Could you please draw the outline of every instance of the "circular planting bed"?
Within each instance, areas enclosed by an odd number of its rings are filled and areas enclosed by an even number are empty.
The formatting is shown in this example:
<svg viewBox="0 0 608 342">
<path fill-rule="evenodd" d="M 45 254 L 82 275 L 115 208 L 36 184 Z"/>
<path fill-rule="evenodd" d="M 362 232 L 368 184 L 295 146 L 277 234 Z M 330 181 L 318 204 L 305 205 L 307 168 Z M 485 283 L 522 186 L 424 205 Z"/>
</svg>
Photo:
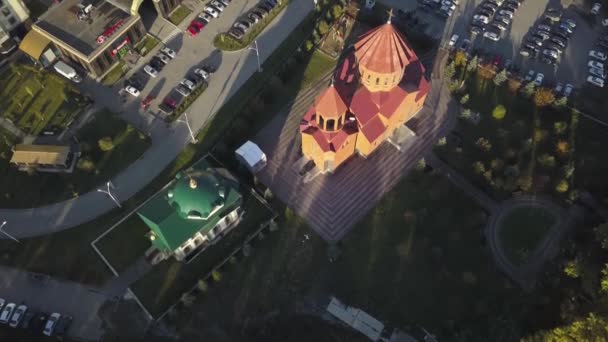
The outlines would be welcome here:
<svg viewBox="0 0 608 342">
<path fill-rule="evenodd" d="M 538 246 L 557 221 L 557 219 L 551 212 L 541 207 L 526 206 L 522 207 L 517 207 L 504 214 L 500 222 L 499 233 L 500 240 L 505 254 L 514 265 L 521 265 Z"/>
</svg>

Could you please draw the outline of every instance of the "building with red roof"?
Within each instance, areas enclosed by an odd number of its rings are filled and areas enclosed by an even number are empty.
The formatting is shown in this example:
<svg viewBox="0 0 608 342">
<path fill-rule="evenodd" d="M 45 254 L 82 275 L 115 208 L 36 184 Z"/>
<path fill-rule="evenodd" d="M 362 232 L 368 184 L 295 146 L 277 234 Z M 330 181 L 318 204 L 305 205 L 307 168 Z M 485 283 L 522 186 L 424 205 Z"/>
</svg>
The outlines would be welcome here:
<svg viewBox="0 0 608 342">
<path fill-rule="evenodd" d="M 333 84 L 319 95 L 300 123 L 300 130 L 302 137 L 302 153 L 315 163 L 322 172 L 331 172 L 353 155 L 358 154 L 364 157 L 368 156 L 398 128 L 410 119 L 422 108 L 430 87 L 424 76 L 424 67 L 403 35 L 390 22 L 371 30 L 361 36 L 354 46 L 354 51 L 346 57 L 336 69 Z"/>
</svg>

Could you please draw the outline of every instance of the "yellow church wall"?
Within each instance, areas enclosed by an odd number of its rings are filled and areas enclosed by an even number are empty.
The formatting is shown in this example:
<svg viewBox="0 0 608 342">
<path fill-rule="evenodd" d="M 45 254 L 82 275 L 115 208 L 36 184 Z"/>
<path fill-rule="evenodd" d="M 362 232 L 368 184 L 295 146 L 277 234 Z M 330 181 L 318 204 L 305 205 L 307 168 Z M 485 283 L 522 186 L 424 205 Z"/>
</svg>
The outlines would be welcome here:
<svg viewBox="0 0 608 342">
<path fill-rule="evenodd" d="M 317 143 L 312 136 L 308 134 L 302 133 L 302 151 L 304 156 L 313 161 L 317 165 L 323 165 L 324 159 L 323 153 Z"/>
<path fill-rule="evenodd" d="M 357 138 L 357 134 L 351 134 L 345 141 L 341 147 L 336 151 L 335 155 L 335 159 L 334 163 L 335 167 L 339 166 L 341 164 L 345 161 L 355 153 L 355 147 Z"/>
<path fill-rule="evenodd" d="M 399 70 L 393 73 L 377 73 L 370 70 L 360 65 L 359 69 L 361 76 L 361 82 L 370 92 L 386 91 L 390 90 L 399 84 L 403 76 L 403 70 Z"/>
</svg>

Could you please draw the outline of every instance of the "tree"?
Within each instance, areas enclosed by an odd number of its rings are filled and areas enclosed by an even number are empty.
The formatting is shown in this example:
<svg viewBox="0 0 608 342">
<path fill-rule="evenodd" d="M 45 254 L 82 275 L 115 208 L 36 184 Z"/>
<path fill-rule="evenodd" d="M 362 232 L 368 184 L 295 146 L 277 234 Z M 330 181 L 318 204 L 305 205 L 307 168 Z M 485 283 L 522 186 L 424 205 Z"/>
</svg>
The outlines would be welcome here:
<svg viewBox="0 0 608 342">
<path fill-rule="evenodd" d="M 486 171 L 484 164 L 480 161 L 477 161 L 473 163 L 473 168 L 475 173 L 482 174 Z"/>
<path fill-rule="evenodd" d="M 554 132 L 559 135 L 563 134 L 566 130 L 568 126 L 568 125 L 565 121 L 554 122 Z"/>
<path fill-rule="evenodd" d="M 481 137 L 476 141 L 476 145 L 482 150 L 486 152 L 490 151 L 492 147 L 492 145 L 490 141 L 486 138 L 485 137 Z"/>
<path fill-rule="evenodd" d="M 454 56 L 454 62 L 456 66 L 464 67 L 467 63 L 467 55 L 462 51 L 460 50 L 456 52 Z"/>
<path fill-rule="evenodd" d="M 485 65 L 482 65 L 477 68 L 477 72 L 480 77 L 486 80 L 488 80 L 493 79 L 496 74 L 496 73 L 493 67 Z"/>
<path fill-rule="evenodd" d="M 80 171 L 90 172 L 94 170 L 95 168 L 95 163 L 91 160 L 88 158 L 81 158 L 77 163 L 77 169 L 82 170 Z"/>
<path fill-rule="evenodd" d="M 460 102 L 463 106 L 464 105 L 467 103 L 468 103 L 469 99 L 469 94 L 465 94 L 461 97 Z"/>
<path fill-rule="evenodd" d="M 582 266 L 579 258 L 575 258 L 575 259 L 569 261 L 565 264 L 564 268 L 564 272 L 568 277 L 575 278 L 575 279 L 580 277 L 581 275 L 581 270 Z"/>
<path fill-rule="evenodd" d="M 568 179 L 572 177 L 574 173 L 575 169 L 575 167 L 573 163 L 571 162 L 562 167 L 563 174 L 566 179 Z"/>
<path fill-rule="evenodd" d="M 464 108 L 460 116 L 461 117 L 464 119 L 469 119 L 471 116 L 471 110 L 467 108 L 465 110 Z"/>
<path fill-rule="evenodd" d="M 469 72 L 475 71 L 477 69 L 478 65 L 478 58 L 476 54 L 469 62 L 466 69 Z"/>
<path fill-rule="evenodd" d="M 536 106 L 538 107 L 542 107 L 550 105 L 554 103 L 555 102 L 555 98 L 554 94 L 552 90 L 548 88 L 539 88 L 534 92 L 534 96 L 533 100 Z"/>
<path fill-rule="evenodd" d="M 500 120 L 501 120 L 505 117 L 506 113 L 506 108 L 502 105 L 497 105 L 494 109 L 492 113 L 492 115 L 495 119 Z"/>
<path fill-rule="evenodd" d="M 559 193 L 563 193 L 568 191 L 569 187 L 569 185 L 567 181 L 563 179 L 564 180 L 560 180 L 556 185 L 555 190 Z"/>
<path fill-rule="evenodd" d="M 310 51 L 314 47 L 314 43 L 312 41 L 308 40 L 307 40 L 305 44 L 305 47 L 306 51 Z"/>
<path fill-rule="evenodd" d="M 531 336 L 526 337 L 521 340 L 523 342 L 530 342 L 545 341 L 558 342 L 591 341 L 604 341 L 608 340 L 608 320 L 604 317 L 590 313 L 589 316 L 583 319 L 577 319 L 568 325 L 555 328 L 551 330 L 538 332 Z"/>
<path fill-rule="evenodd" d="M 596 239 L 600 244 L 603 249 L 608 249 L 608 223 L 602 223 L 594 228 L 595 237 Z"/>
<path fill-rule="evenodd" d="M 554 106 L 559 108 L 563 107 L 567 105 L 567 97 L 563 96 L 558 98 L 557 98 L 555 102 L 554 101 Z"/>
<path fill-rule="evenodd" d="M 180 300 L 186 308 L 190 307 L 194 304 L 195 298 L 192 294 L 188 293 L 183 293 L 180 299 Z"/>
<path fill-rule="evenodd" d="M 605 293 L 604 294 L 608 293 L 608 264 L 605 264 L 604 267 L 601 272 L 601 283 L 600 281 L 601 287 L 601 292 Z"/>
<path fill-rule="evenodd" d="M 569 153 L 570 149 L 568 141 L 560 140 L 556 143 L 556 152 L 559 154 L 565 155 L 565 154 Z"/>
<path fill-rule="evenodd" d="M 531 176 L 526 174 L 525 175 L 521 175 L 517 180 L 517 184 L 522 191 L 527 191 L 531 190 L 533 184 L 533 180 Z"/>
<path fill-rule="evenodd" d="M 98 144 L 99 148 L 103 151 L 105 152 L 110 151 L 114 148 L 114 144 L 112 138 L 108 136 L 107 136 L 100 139 L 99 138 Z"/>
<path fill-rule="evenodd" d="M 341 17 L 343 13 L 343 7 L 339 4 L 337 4 L 332 7 L 332 15 L 334 19 L 337 19 Z"/>
<path fill-rule="evenodd" d="M 213 280 L 217 282 L 221 281 L 222 277 L 222 274 L 216 269 L 217 270 L 213 270 L 211 275 Z"/>
<path fill-rule="evenodd" d="M 524 95 L 527 97 L 531 97 L 534 93 L 535 88 L 535 84 L 533 82 L 529 82 L 524 86 L 523 91 L 522 89 Z"/>
<path fill-rule="evenodd" d="M 321 20 L 318 25 L 318 30 L 320 35 L 323 36 L 329 31 L 329 25 L 325 20 Z"/>
<path fill-rule="evenodd" d="M 200 279 L 197 284 L 197 288 L 202 292 L 206 292 L 208 289 L 208 284 L 204 281 L 206 280 Z"/>
<path fill-rule="evenodd" d="M 500 86 L 508 79 L 506 69 L 503 69 L 503 70 L 496 74 L 493 80 L 493 81 L 496 86 Z"/>
<path fill-rule="evenodd" d="M 521 80 L 513 78 L 509 78 L 508 81 L 507 85 L 509 90 L 510 91 L 514 93 L 515 92 L 520 88 L 522 83 Z"/>
<path fill-rule="evenodd" d="M 554 167 L 556 162 L 555 159 L 555 157 L 549 154 L 546 153 L 539 156 L 538 156 L 537 160 L 542 166 L 547 167 Z"/>
<path fill-rule="evenodd" d="M 444 76 L 450 81 L 452 80 L 455 74 L 455 67 L 454 62 L 450 62 L 446 67 L 444 71 Z"/>
</svg>

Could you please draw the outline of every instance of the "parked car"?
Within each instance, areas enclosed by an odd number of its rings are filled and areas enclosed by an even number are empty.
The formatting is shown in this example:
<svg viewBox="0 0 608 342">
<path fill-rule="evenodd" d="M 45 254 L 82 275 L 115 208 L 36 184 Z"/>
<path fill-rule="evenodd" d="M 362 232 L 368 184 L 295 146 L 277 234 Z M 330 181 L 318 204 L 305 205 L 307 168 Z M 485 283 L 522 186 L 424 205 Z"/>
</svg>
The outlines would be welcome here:
<svg viewBox="0 0 608 342">
<path fill-rule="evenodd" d="M 561 30 L 565 31 L 569 34 L 572 34 L 573 32 L 573 28 L 567 24 L 565 23 L 559 23 L 561 24 L 557 27 Z"/>
<path fill-rule="evenodd" d="M 564 48 L 567 46 L 567 41 L 559 37 L 555 36 L 551 38 L 551 42 L 553 42 L 558 45 L 559 45 Z"/>
<path fill-rule="evenodd" d="M 470 30 L 471 34 L 480 34 L 484 32 L 485 31 L 485 27 L 481 25 L 476 24 L 472 24 Z"/>
<path fill-rule="evenodd" d="M 242 30 L 235 28 L 231 28 L 228 32 L 228 34 L 238 40 L 242 39 L 244 35 L 244 33 Z"/>
<path fill-rule="evenodd" d="M 247 15 L 248 19 L 252 20 L 255 24 L 256 23 L 262 19 L 262 16 L 257 13 L 252 11 Z"/>
<path fill-rule="evenodd" d="M 493 13 L 497 11 L 498 7 L 498 6 L 492 3 L 486 3 L 482 5 L 481 6 L 480 8 L 488 10 L 492 12 Z"/>
<path fill-rule="evenodd" d="M 500 38 L 498 33 L 493 31 L 486 31 L 483 36 L 493 41 L 498 41 Z"/>
<path fill-rule="evenodd" d="M 257 7 L 251 11 L 254 13 L 258 15 L 259 17 L 263 18 L 267 16 L 268 14 L 268 12 L 258 7 Z"/>
<path fill-rule="evenodd" d="M 23 316 L 22 320 L 21 321 L 20 327 L 24 329 L 27 329 L 30 325 L 36 315 L 36 313 L 35 312 L 31 310 L 27 310 Z"/>
<path fill-rule="evenodd" d="M 136 88 L 132 86 L 127 86 L 124 88 L 127 93 L 135 97 L 138 97 L 140 95 L 140 91 Z"/>
<path fill-rule="evenodd" d="M 544 49 L 542 53 L 544 54 L 542 55 L 549 57 L 553 59 L 557 59 L 559 56 L 559 52 L 555 50 L 551 49 Z"/>
<path fill-rule="evenodd" d="M 1 311 L 4 306 L 6 302 L 4 299 L 0 298 L 0 309 Z"/>
<path fill-rule="evenodd" d="M 31 332 L 36 333 L 40 333 L 42 332 L 44 328 L 48 318 L 48 314 L 43 312 L 38 312 L 40 313 L 36 314 L 30 323 L 29 327 Z"/>
<path fill-rule="evenodd" d="M 186 32 L 192 37 L 193 37 L 199 34 L 201 31 L 202 30 L 199 26 L 198 22 L 192 21 L 188 27 L 187 26 Z"/>
<path fill-rule="evenodd" d="M 505 5 L 510 6 L 515 8 L 519 8 L 521 4 L 520 3 L 519 1 L 513 0 L 508 0 Z"/>
<path fill-rule="evenodd" d="M 587 82 L 594 85 L 599 87 L 602 88 L 604 87 L 604 79 L 590 75 L 587 78 Z"/>
<path fill-rule="evenodd" d="M 524 57 L 529 57 L 533 52 L 533 51 L 525 47 L 524 47 L 520 49 L 520 55 Z"/>
<path fill-rule="evenodd" d="M 574 88 L 574 86 L 573 85 L 568 83 L 568 84 L 565 85 L 564 89 L 563 96 L 568 97 L 571 95 Z"/>
<path fill-rule="evenodd" d="M 479 22 L 486 24 L 490 23 L 489 22 L 489 17 L 482 15 L 478 14 L 473 16 L 473 20 Z"/>
<path fill-rule="evenodd" d="M 557 36 L 563 39 L 568 40 L 570 36 L 570 34 L 566 31 L 558 29 L 557 29 L 552 32 L 553 36 Z"/>
<path fill-rule="evenodd" d="M 172 60 L 169 57 L 161 53 L 160 53 L 156 55 L 155 58 L 162 62 L 165 66 L 167 64 Z"/>
<path fill-rule="evenodd" d="M 209 73 L 205 70 L 201 68 L 198 68 L 194 70 L 194 74 L 198 76 L 204 80 L 207 80 L 209 76 Z"/>
<path fill-rule="evenodd" d="M 540 73 L 538 73 L 535 78 L 534 80 L 534 84 L 537 86 L 541 86 L 544 78 L 544 74 Z"/>
<path fill-rule="evenodd" d="M 176 52 L 170 48 L 169 47 L 165 47 L 160 50 L 161 54 L 162 53 L 168 57 L 172 59 L 174 59 L 176 56 Z"/>
<path fill-rule="evenodd" d="M 233 27 L 241 30 L 244 32 L 245 32 L 250 29 L 252 25 L 250 22 L 243 20 L 234 24 Z"/>
<path fill-rule="evenodd" d="M 9 321 L 16 307 L 16 303 L 8 303 L 10 304 L 6 304 L 0 314 L 0 323 L 3 324 L 7 324 Z"/>
<path fill-rule="evenodd" d="M 542 25 L 538 25 L 537 28 L 539 30 L 549 32 L 551 31 L 551 27 L 548 25 L 540 24 Z"/>
<path fill-rule="evenodd" d="M 206 6 L 203 10 L 204 12 L 208 14 L 212 17 L 214 18 L 218 18 L 219 16 L 219 11 L 213 7 L 209 6 Z"/>
<path fill-rule="evenodd" d="M 556 50 L 559 54 L 563 53 L 564 48 L 561 46 L 551 41 L 547 42 L 546 41 L 545 46 L 546 48 Z"/>
<path fill-rule="evenodd" d="M 513 6 L 510 4 L 506 4 L 501 7 L 505 10 L 509 11 L 513 13 L 515 13 L 517 11 L 518 7 Z"/>
<path fill-rule="evenodd" d="M 52 336 L 53 333 L 57 323 L 61 317 L 61 314 L 60 314 L 56 312 L 51 314 L 46 323 L 44 327 L 43 334 L 47 336 Z"/>
<path fill-rule="evenodd" d="M 64 338 L 66 333 L 71 325 L 73 320 L 72 316 L 67 315 L 63 315 L 60 319 L 55 329 L 54 333 L 57 338 L 61 340 Z"/>
<path fill-rule="evenodd" d="M 213 18 L 211 15 L 205 12 L 201 12 L 197 17 L 202 20 L 208 24 Z"/>
<path fill-rule="evenodd" d="M 507 17 L 503 16 L 496 16 L 495 15 L 494 20 L 497 21 L 504 23 L 505 25 L 509 25 L 511 23 L 511 19 Z"/>
<path fill-rule="evenodd" d="M 462 51 L 466 53 L 468 53 L 471 46 L 472 45 L 471 40 L 467 39 L 464 39 L 461 44 L 459 48 Z"/>
<path fill-rule="evenodd" d="M 226 7 L 226 6 L 219 1 L 216 0 L 216 1 L 211 2 L 210 5 L 211 6 L 216 9 L 221 13 Z"/>
<path fill-rule="evenodd" d="M 590 52 L 589 50 L 589 57 L 592 57 L 597 59 L 601 61 L 606 61 L 607 59 L 607 55 L 603 52 L 595 50 L 591 50 Z"/>
<path fill-rule="evenodd" d="M 604 64 L 598 61 L 594 60 L 590 60 L 589 62 L 588 60 L 588 66 L 589 68 L 604 69 Z"/>
<path fill-rule="evenodd" d="M 594 3 L 591 9 L 590 13 L 594 15 L 598 15 L 601 8 L 601 4 L 599 2 L 595 2 L 597 3 Z"/>
<path fill-rule="evenodd" d="M 550 39 L 550 35 L 545 31 L 536 31 L 533 35 L 533 37 L 537 37 L 542 40 L 546 40 Z"/>
<path fill-rule="evenodd" d="M 193 90 L 197 87 L 197 83 L 187 78 L 180 82 L 180 84 L 192 91 Z"/>
<path fill-rule="evenodd" d="M 455 10 L 456 7 L 455 4 L 454 4 L 449 1 L 446 1 L 442 2 L 442 7 L 439 9 L 442 11 Z"/>
<path fill-rule="evenodd" d="M 16 309 L 16 310 L 12 316 L 9 323 L 9 326 L 15 328 L 20 324 L 24 317 L 28 309 L 27 305 L 21 304 Z"/>
<path fill-rule="evenodd" d="M 478 9 L 477 14 L 488 18 L 489 19 L 493 17 L 494 13 L 493 11 L 485 9 L 481 8 L 483 9 Z"/>
<path fill-rule="evenodd" d="M 531 37 L 528 37 L 527 41 L 540 47 L 543 43 L 543 40 L 539 38 L 534 36 L 529 36 Z"/>
<path fill-rule="evenodd" d="M 595 68 L 589 68 L 589 74 L 600 78 L 603 79 L 607 78 L 605 73 L 604 70 Z"/>
<path fill-rule="evenodd" d="M 514 14 L 514 12 L 508 10 L 502 9 L 503 10 L 499 10 L 498 14 L 502 15 L 503 16 L 508 17 L 512 19 Z"/>
<path fill-rule="evenodd" d="M 191 94 L 191 90 L 180 84 L 175 89 L 176 91 L 185 97 L 189 96 Z"/>
<path fill-rule="evenodd" d="M 494 21 L 490 26 L 501 31 L 503 31 L 507 29 L 507 26 L 503 23 L 499 21 Z"/>
<path fill-rule="evenodd" d="M 458 41 L 459 37 L 459 35 L 455 34 L 450 38 L 448 45 L 451 46 L 455 46 Z"/>
<path fill-rule="evenodd" d="M 145 65 L 144 68 L 144 72 L 150 76 L 150 77 L 155 78 L 158 76 L 158 72 L 156 69 L 149 65 Z"/>
<path fill-rule="evenodd" d="M 562 20 L 562 23 L 564 23 L 573 29 L 576 28 L 577 25 L 575 20 L 572 18 L 567 18 Z"/>
<path fill-rule="evenodd" d="M 498 6 L 502 5 L 504 1 L 505 0 L 488 0 L 487 2 L 495 4 Z"/>
<path fill-rule="evenodd" d="M 175 100 L 168 96 L 167 96 L 162 102 L 159 106 L 159 110 L 168 115 L 171 115 L 174 111 L 177 108 L 178 104 Z"/>
<path fill-rule="evenodd" d="M 528 82 L 532 81 L 532 78 L 533 80 L 535 73 L 536 75 L 536 72 L 532 70 L 529 70 L 524 79 L 524 81 Z"/>
<path fill-rule="evenodd" d="M 559 95 L 559 93 L 560 95 L 563 89 L 563 83 L 559 82 L 558 82 L 555 87 L 554 89 L 554 93 Z"/>
</svg>

